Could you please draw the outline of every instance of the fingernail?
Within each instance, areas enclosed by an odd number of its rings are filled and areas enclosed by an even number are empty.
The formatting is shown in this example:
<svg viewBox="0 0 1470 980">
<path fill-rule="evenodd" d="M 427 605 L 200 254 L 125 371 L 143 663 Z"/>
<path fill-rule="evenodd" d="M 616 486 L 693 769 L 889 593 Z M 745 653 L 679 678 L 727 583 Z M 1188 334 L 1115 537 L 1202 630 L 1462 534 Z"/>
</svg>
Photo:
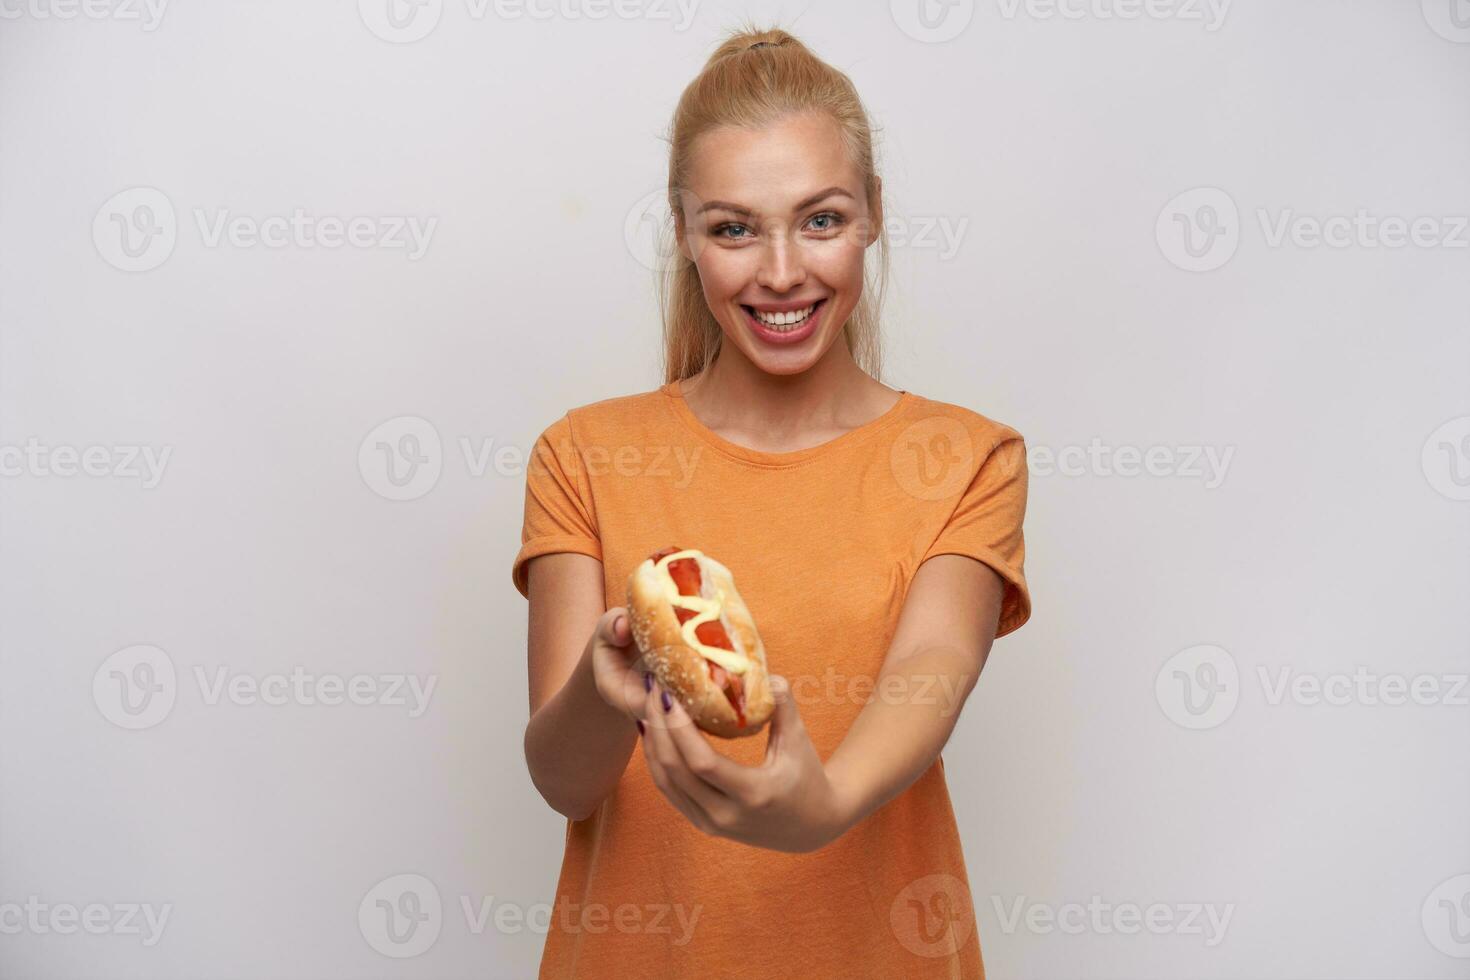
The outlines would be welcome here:
<svg viewBox="0 0 1470 980">
<path fill-rule="evenodd" d="M 652 691 L 653 679 L 651 673 L 645 673 L 644 675 L 645 691 Z"/>
<path fill-rule="evenodd" d="M 661 692 L 661 699 L 665 712 L 671 711 L 672 701 L 668 692 L 666 690 Z"/>
<path fill-rule="evenodd" d="M 635 719 L 636 724 L 640 735 L 645 734 L 645 727 L 643 722 L 639 719 Z"/>
</svg>

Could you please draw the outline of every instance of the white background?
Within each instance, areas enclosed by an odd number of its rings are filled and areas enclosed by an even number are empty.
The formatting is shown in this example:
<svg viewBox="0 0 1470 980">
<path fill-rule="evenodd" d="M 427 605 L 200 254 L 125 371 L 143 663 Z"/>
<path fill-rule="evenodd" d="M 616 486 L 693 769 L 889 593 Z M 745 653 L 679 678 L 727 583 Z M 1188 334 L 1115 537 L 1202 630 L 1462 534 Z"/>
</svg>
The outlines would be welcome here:
<svg viewBox="0 0 1470 980">
<path fill-rule="evenodd" d="M 525 482 L 516 457 L 565 409 L 661 383 L 643 207 L 665 180 L 664 132 L 675 101 L 725 30 L 747 16 L 785 26 L 854 79 L 875 120 L 895 242 L 885 382 L 1013 424 L 1036 452 L 1082 453 L 1080 472 L 1033 469 L 1026 533 L 1034 618 L 997 648 L 945 754 L 989 975 L 999 978 L 1452 978 L 1470 974 L 1470 708 L 1465 704 L 1470 527 L 1470 247 L 1470 126 L 1470 5 L 1442 0 L 1192 2 L 934 3 L 925 29 L 912 3 L 704 3 L 691 14 L 649 1 L 594 19 L 586 7 L 433 1 L 394 29 L 380 0 L 223 2 L 79 9 L 61 0 L 5 0 L 0 6 L 0 543 L 0 975 L 21 978 L 532 977 L 544 935 L 496 923 L 552 899 L 565 829 L 525 773 L 525 602 L 510 584 Z M 427 706 L 211 698 L 218 677 L 259 683 L 299 668 L 314 678 L 433 681 Z M 368 244 L 328 247 L 306 232 L 277 246 L 210 237 L 220 218 L 249 227 L 300 211 L 306 220 L 369 218 Z M 409 945 L 374 932 L 375 901 L 407 882 L 443 909 Z M 21 456 L 28 444 L 102 450 L 91 476 Z M 155 668 L 153 717 L 127 714 L 118 697 L 140 661 Z M 1117 475 L 1118 449 L 1169 446 L 1164 475 Z M 421 256 L 377 241 L 397 217 L 433 225 Z M 1357 673 L 1341 705 L 1291 694 L 1293 682 Z M 429 461 L 406 489 L 389 482 L 378 441 Z M 1439 690 L 1431 704 L 1376 704 L 1388 676 Z M 128 904 L 170 909 L 157 943 L 121 923 Z M 59 930 L 52 909 L 96 904 L 100 935 Z M 1129 905 L 1167 908 L 1175 927 L 1124 934 Z M 1366 218 L 1339 246 L 1311 243 L 1310 221 Z M 1179 926 L 1188 907 L 1230 909 L 1223 936 Z M 1419 244 L 1385 245 L 1384 220 L 1432 219 Z M 118 220 L 161 231 L 124 254 Z M 1218 480 L 1182 446 L 1231 454 Z M 131 448 L 170 455 L 153 482 Z"/>
</svg>

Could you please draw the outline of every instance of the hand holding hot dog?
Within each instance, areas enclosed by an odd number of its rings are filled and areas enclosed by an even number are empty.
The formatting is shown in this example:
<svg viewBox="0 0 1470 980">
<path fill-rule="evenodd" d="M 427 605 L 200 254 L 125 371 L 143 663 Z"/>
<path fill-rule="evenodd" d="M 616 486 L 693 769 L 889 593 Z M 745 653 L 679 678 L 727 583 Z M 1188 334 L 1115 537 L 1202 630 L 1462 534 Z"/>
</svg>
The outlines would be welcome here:
<svg viewBox="0 0 1470 980">
<path fill-rule="evenodd" d="M 599 620 L 589 644 L 588 652 L 598 693 L 610 706 L 634 719 L 641 717 L 646 690 L 642 679 L 644 671 L 639 669 L 639 653 L 633 642 L 628 611 L 625 607 L 619 606 L 607 610 Z"/>
<path fill-rule="evenodd" d="M 816 850 L 839 838 L 855 821 L 856 811 L 851 795 L 829 775 L 808 734 L 785 678 L 771 677 L 775 704 L 765 756 L 760 766 L 746 767 L 719 754 L 697 730 L 680 702 L 653 683 L 641 711 L 645 722 L 643 749 L 651 779 L 672 805 L 704 833 L 778 851 L 802 853 Z"/>
</svg>

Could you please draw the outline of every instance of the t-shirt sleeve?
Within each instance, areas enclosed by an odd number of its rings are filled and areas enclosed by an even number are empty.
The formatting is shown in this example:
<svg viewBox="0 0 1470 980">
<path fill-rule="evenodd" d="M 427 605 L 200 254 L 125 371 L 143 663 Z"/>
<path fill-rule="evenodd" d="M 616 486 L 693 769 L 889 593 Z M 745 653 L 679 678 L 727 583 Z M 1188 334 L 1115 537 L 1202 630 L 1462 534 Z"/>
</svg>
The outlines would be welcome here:
<svg viewBox="0 0 1470 980">
<path fill-rule="evenodd" d="M 573 441 L 570 417 L 565 415 L 538 436 L 528 462 L 521 546 L 513 561 L 512 580 L 518 591 L 528 599 L 527 561 L 544 554 L 559 552 L 582 553 L 601 560 L 603 556 L 593 512 L 589 506 L 590 494 L 581 457 Z"/>
<path fill-rule="evenodd" d="M 975 558 L 993 569 L 1002 578 L 1004 589 L 996 636 L 1000 637 L 1019 628 L 1030 616 L 1031 602 L 1024 574 L 1024 539 L 1022 526 L 1027 502 L 1028 474 L 1024 441 L 1018 434 L 998 443 L 981 463 L 946 524 L 921 561 L 942 554 L 957 554 Z"/>
</svg>

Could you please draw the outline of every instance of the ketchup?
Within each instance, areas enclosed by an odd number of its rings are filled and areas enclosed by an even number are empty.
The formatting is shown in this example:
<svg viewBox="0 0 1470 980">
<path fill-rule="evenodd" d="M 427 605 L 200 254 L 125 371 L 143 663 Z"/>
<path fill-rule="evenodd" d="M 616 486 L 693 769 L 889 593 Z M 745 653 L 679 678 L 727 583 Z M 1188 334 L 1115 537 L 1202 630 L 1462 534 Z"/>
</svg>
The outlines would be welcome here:
<svg viewBox="0 0 1470 980">
<path fill-rule="evenodd" d="M 735 712 L 739 725 L 744 729 L 746 721 L 743 711 L 743 685 L 739 676 L 731 674 L 713 661 L 706 660 L 712 682 L 723 691 Z M 701 590 L 701 572 L 694 558 L 682 558 L 668 563 L 668 570 L 680 595 L 697 596 Z M 697 639 L 708 646 L 736 652 L 724 626 L 716 619 L 699 624 L 695 632 Z M 674 610 L 680 625 L 697 615 L 695 611 L 675 606 Z M 663 558 L 684 549 L 671 546 L 654 553 L 650 558 L 656 563 Z"/>
</svg>

